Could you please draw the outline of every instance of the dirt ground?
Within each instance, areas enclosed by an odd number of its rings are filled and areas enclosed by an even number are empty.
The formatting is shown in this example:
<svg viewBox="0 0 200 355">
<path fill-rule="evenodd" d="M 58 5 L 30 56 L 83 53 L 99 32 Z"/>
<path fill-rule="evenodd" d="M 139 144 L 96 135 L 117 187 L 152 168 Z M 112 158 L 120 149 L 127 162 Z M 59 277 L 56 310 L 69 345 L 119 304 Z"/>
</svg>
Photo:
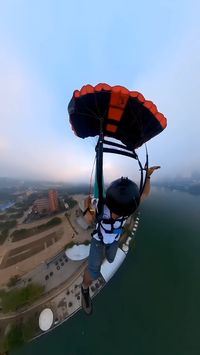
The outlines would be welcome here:
<svg viewBox="0 0 200 355">
<path fill-rule="evenodd" d="M 72 241 L 80 243 L 87 239 L 90 239 L 91 229 L 85 231 L 80 228 L 76 222 L 76 217 L 78 209 L 78 205 L 68 212 L 68 217 L 66 217 L 64 212 L 58 215 L 62 220 L 62 224 L 61 224 L 41 233 L 16 242 L 8 241 L 1 246 L 0 247 L 0 287 L 6 285 L 10 278 L 15 275 L 22 276 L 34 269 L 41 264 L 45 263 L 46 261 L 62 251 L 68 243 Z M 43 221 L 31 223 L 31 225 L 21 224 L 19 228 L 30 228 L 36 225 L 44 223 L 44 219 Z M 72 197 L 79 201 L 83 196 L 77 195 Z"/>
</svg>

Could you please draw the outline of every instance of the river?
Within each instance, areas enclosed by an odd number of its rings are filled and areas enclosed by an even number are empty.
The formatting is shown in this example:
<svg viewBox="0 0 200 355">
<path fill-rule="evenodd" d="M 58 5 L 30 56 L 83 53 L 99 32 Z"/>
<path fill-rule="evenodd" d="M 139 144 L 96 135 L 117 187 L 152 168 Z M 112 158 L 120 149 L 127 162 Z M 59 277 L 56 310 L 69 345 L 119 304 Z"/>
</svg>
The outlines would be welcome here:
<svg viewBox="0 0 200 355">
<path fill-rule="evenodd" d="M 2 212 L 11 207 L 15 205 L 15 202 L 7 201 L 9 202 L 6 202 L 2 204 L 0 204 L 0 212 Z"/>
<path fill-rule="evenodd" d="M 103 355 L 133 355 L 200 355 L 200 338 L 199 334 L 200 324 L 200 196 L 195 196 L 182 192 L 159 189 L 153 189 L 151 196 L 141 207 L 141 215 L 140 222 L 136 237 L 136 250 L 131 249 L 123 265 L 110 282 L 94 301 L 94 314 L 90 317 L 85 316 L 82 311 L 54 331 L 26 345 L 21 349 L 11 354 L 16 355 Z"/>
</svg>

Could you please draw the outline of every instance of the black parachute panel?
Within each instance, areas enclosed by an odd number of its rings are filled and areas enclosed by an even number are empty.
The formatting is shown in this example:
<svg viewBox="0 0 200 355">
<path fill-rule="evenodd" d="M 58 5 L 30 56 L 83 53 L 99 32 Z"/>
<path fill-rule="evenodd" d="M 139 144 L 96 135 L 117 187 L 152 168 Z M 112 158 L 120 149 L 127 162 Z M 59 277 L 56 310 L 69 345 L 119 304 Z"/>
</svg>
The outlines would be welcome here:
<svg viewBox="0 0 200 355">
<path fill-rule="evenodd" d="M 93 87 L 89 85 L 84 86 L 80 91 L 76 90 L 73 95 L 68 107 L 71 125 L 76 135 L 82 138 L 91 137 L 99 135 L 101 122 L 104 136 L 112 137 L 120 141 L 132 150 L 137 148 L 161 132 L 166 127 L 167 123 L 166 118 L 162 114 L 158 112 L 156 105 L 152 102 L 144 99 L 143 95 L 138 92 L 129 90 L 121 86 L 117 86 L 111 87 L 106 84 L 98 84 L 97 86 Z"/>
</svg>

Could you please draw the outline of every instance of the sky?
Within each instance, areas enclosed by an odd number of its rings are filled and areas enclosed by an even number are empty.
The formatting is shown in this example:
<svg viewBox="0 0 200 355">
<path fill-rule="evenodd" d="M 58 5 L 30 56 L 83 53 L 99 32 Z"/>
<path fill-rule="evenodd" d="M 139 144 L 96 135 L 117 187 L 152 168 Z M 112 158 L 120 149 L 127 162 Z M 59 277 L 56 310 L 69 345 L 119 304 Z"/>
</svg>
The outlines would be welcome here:
<svg viewBox="0 0 200 355">
<path fill-rule="evenodd" d="M 155 173 L 155 179 L 190 175 L 192 171 L 200 169 L 200 141 L 199 137 L 200 127 L 199 111 L 200 95 L 200 23 L 199 19 L 200 1 L 168 0 L 144 0 L 139 2 L 132 0 L 103 0 L 96 2 L 91 0 L 77 1 L 60 0 L 56 1 L 46 0 L 1 0 L 0 5 L 0 176 L 63 181 L 70 182 L 89 181 L 94 158 L 95 139 L 80 139 L 73 134 L 69 122 L 67 107 L 74 91 L 89 83 L 94 85 L 100 82 L 105 82 L 111 85 L 119 85 L 142 92 L 145 98 L 153 101 L 168 120 L 168 128 L 148 143 L 150 165 L 161 165 L 161 169 Z M 108 154 L 104 162 L 104 174 L 107 181 L 119 176 L 133 176 L 138 174 L 137 164 L 128 158 L 114 157 Z M 143 158 L 145 149 L 141 148 L 136 152 Z"/>
</svg>

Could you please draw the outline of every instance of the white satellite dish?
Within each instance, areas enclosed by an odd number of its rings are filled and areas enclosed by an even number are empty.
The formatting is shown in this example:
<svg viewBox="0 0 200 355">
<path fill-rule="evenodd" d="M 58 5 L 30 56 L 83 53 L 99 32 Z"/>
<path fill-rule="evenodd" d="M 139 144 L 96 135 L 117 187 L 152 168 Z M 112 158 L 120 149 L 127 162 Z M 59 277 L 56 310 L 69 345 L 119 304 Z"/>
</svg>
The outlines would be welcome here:
<svg viewBox="0 0 200 355">
<path fill-rule="evenodd" d="M 39 326 L 42 331 L 46 331 L 50 328 L 53 323 L 53 313 L 51 309 L 49 308 L 44 309 L 40 314 L 39 319 Z"/>
</svg>

